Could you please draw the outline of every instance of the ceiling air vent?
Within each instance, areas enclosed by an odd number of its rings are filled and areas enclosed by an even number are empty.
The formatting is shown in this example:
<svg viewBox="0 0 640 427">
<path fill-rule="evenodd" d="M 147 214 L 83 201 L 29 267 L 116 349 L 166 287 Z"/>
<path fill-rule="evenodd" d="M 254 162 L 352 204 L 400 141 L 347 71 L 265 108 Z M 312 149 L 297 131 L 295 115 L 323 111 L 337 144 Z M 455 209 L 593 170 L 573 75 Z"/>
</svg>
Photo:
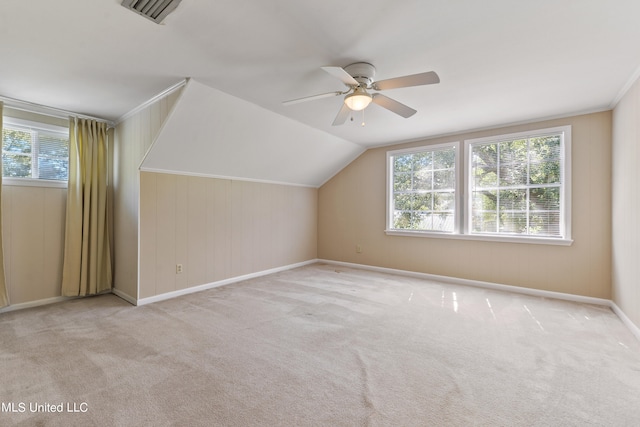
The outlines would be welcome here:
<svg viewBox="0 0 640 427">
<path fill-rule="evenodd" d="M 122 6 L 123 6 L 155 22 L 155 23 L 160 24 L 166 16 L 170 14 L 179 4 L 183 0 L 122 0 Z"/>
</svg>

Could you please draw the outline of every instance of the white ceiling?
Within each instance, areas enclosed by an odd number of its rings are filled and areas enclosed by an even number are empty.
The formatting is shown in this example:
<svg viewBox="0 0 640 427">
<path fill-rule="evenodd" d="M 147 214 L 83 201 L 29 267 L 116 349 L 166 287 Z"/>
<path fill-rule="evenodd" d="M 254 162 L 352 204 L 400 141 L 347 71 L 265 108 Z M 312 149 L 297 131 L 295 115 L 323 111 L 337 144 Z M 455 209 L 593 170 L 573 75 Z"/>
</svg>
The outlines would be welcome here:
<svg viewBox="0 0 640 427">
<path fill-rule="evenodd" d="M 308 2 L 297 0 L 184 0 L 160 26 L 122 7 L 119 0 L 1 0 L 0 9 L 0 95 L 114 120 L 186 77 L 338 137 L 367 147 L 478 128 L 611 108 L 640 66 L 640 1 L 634 0 L 480 0 L 350 0 L 327 0 Z M 339 127 L 330 126 L 342 102 L 337 97 L 284 107 L 283 100 L 343 89 L 343 85 L 319 68 L 326 65 L 345 66 L 360 60 L 376 65 L 378 80 L 433 70 L 440 74 L 441 84 L 392 90 L 384 93 L 418 110 L 416 115 L 406 120 L 373 104 L 365 113 L 366 127 L 360 127 L 360 118 Z"/>
</svg>

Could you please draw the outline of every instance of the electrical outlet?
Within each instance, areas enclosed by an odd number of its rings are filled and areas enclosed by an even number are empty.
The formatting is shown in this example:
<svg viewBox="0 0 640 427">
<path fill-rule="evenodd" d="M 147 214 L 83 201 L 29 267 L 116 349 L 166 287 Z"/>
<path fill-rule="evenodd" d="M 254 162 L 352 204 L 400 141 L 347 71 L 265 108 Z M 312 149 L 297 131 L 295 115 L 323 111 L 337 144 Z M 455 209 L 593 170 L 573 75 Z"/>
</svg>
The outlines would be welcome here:
<svg viewBox="0 0 640 427">
<path fill-rule="evenodd" d="M 176 274 L 181 274 L 183 271 L 183 265 L 181 264 L 176 264 Z"/>
<path fill-rule="evenodd" d="M 357 244 L 356 247 L 356 253 L 362 253 L 362 246 L 359 244 Z"/>
</svg>

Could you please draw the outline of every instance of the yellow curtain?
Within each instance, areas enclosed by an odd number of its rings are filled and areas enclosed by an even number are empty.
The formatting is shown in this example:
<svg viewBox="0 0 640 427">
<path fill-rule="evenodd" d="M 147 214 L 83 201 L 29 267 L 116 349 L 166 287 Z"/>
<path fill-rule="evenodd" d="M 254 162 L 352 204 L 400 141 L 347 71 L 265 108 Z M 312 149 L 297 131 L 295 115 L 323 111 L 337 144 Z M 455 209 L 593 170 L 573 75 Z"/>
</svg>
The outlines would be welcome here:
<svg viewBox="0 0 640 427">
<path fill-rule="evenodd" d="M 0 210 L 0 307 L 8 306 L 9 302 L 8 295 L 6 289 L 5 279 L 4 264 L 3 254 L 2 235 L 1 207 Z M 0 161 L 0 207 L 1 205 L 1 200 L 2 178 L 2 164 Z M 0 131 L 2 128 L 3 103 L 0 102 Z M 2 139 L 0 136 L 0 140 Z"/>
<path fill-rule="evenodd" d="M 62 290 L 62 296 L 81 296 L 97 294 L 112 288 L 112 277 L 107 208 L 108 149 L 107 124 L 93 120 L 70 118 L 69 137 L 70 148 L 69 153 L 69 171 Z"/>
</svg>

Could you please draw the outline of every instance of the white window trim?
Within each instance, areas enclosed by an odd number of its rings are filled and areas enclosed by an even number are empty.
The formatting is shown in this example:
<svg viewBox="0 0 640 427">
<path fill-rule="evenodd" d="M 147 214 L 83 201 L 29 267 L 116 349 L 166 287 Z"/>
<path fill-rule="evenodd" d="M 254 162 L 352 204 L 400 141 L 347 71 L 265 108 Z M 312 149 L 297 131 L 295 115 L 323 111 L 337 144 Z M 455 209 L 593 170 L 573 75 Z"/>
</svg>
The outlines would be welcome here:
<svg viewBox="0 0 640 427">
<path fill-rule="evenodd" d="M 68 185 L 68 181 L 56 180 L 51 180 L 32 178 L 18 178 L 2 177 L 2 185 L 11 186 L 23 186 L 40 187 L 63 188 L 67 189 Z"/>
<path fill-rule="evenodd" d="M 51 187 L 52 188 L 68 188 L 68 181 L 56 180 L 51 180 L 35 178 L 22 178 L 2 177 L 2 185 L 15 186 Z M 4 116 L 3 119 L 3 124 L 30 128 L 35 130 L 39 130 L 60 133 L 68 133 L 69 129 L 64 127 L 45 123 Z"/>
<path fill-rule="evenodd" d="M 569 246 L 573 243 L 571 231 L 571 126 L 564 126 L 464 140 L 464 156 L 460 156 L 460 141 L 447 143 L 430 145 L 390 151 L 387 152 L 386 179 L 386 217 L 385 234 L 392 236 L 419 237 L 512 243 Z M 476 233 L 470 234 L 470 217 L 471 195 L 470 168 L 471 144 L 541 136 L 563 133 L 564 165 L 562 178 L 561 211 L 561 230 L 563 237 L 540 237 L 528 235 L 488 234 Z M 391 229 L 390 224 L 393 206 L 390 198 L 393 193 L 391 173 L 393 169 L 391 158 L 395 155 L 411 153 L 453 146 L 456 148 L 456 175 L 455 222 L 454 233 L 447 232 Z M 460 191 L 462 181 L 463 191 Z"/>
<path fill-rule="evenodd" d="M 60 126 L 28 120 L 21 119 L 17 118 L 4 116 L 3 121 L 4 124 L 19 126 L 24 127 L 40 130 L 61 133 L 68 133 L 69 129 L 66 127 Z"/>
<path fill-rule="evenodd" d="M 424 236 L 424 237 L 443 236 L 450 236 L 459 235 L 461 223 L 460 207 L 462 206 L 459 187 L 461 177 L 460 164 L 460 141 L 455 141 L 451 142 L 436 144 L 389 151 L 387 152 L 386 183 L 386 218 L 385 233 L 389 235 Z M 426 231 L 416 230 L 406 230 L 392 229 L 390 226 L 393 215 L 393 204 L 391 200 L 393 193 L 393 180 L 391 176 L 393 169 L 392 159 L 394 156 L 407 154 L 418 153 L 426 151 L 436 151 L 442 149 L 449 149 L 454 147 L 455 153 L 455 176 L 456 182 L 454 191 L 456 195 L 454 202 L 454 231 L 452 232 L 430 230 Z"/>
</svg>

